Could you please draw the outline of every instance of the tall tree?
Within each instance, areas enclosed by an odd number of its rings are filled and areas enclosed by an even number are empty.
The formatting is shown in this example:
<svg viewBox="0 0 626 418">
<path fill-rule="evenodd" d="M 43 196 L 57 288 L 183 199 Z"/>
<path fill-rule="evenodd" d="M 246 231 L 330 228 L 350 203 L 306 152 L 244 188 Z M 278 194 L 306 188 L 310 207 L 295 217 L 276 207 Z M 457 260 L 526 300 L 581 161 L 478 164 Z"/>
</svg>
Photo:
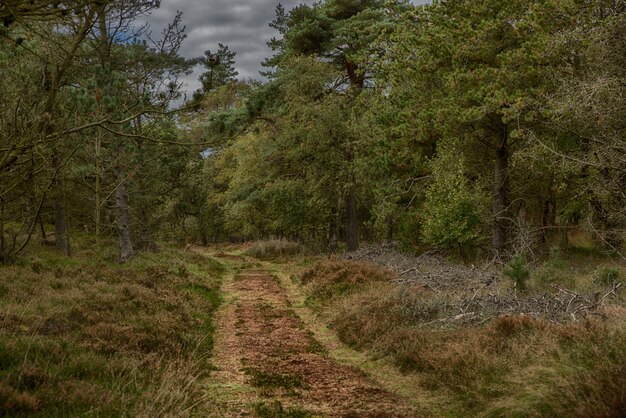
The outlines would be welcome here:
<svg viewBox="0 0 626 418">
<path fill-rule="evenodd" d="M 382 32 L 386 26 L 386 21 L 383 11 L 383 2 L 375 0 L 359 1 L 330 0 L 313 6 L 301 5 L 286 13 L 281 7 L 277 8 L 277 18 L 272 24 L 282 35 L 282 39 L 270 41 L 270 46 L 277 52 L 272 58 L 266 61 L 265 65 L 279 69 L 273 76 L 280 81 L 281 74 L 288 74 L 290 64 L 298 62 L 293 58 L 299 55 L 309 56 L 331 65 L 337 77 L 328 84 L 335 87 L 319 93 L 344 96 L 350 100 L 356 100 L 371 78 L 373 47 L 373 42 Z M 342 197 L 345 217 L 344 230 L 347 248 L 351 250 L 357 249 L 359 244 L 358 193 L 359 178 L 355 170 L 355 165 L 358 158 L 357 136 L 349 135 L 341 137 L 335 134 L 332 139 L 343 152 L 344 165 L 346 169 L 342 171 L 345 177 L 341 179 L 343 193 Z M 337 132 L 348 132 L 347 127 L 337 127 Z M 344 120 L 347 124 L 349 118 Z"/>
<path fill-rule="evenodd" d="M 213 52 L 209 50 L 204 51 L 204 56 L 199 59 L 199 62 L 205 67 L 206 71 L 202 73 L 199 79 L 202 84 L 202 88 L 205 93 L 210 92 L 219 87 L 226 85 L 235 81 L 238 74 L 234 67 L 236 53 L 229 50 L 228 46 L 219 43 L 217 51 Z"/>
<path fill-rule="evenodd" d="M 550 1 L 516 2 L 497 0 L 477 3 L 468 0 L 443 2 L 416 8 L 406 17 L 404 29 L 395 34 L 396 46 L 389 50 L 388 59 L 395 67 L 395 84 L 399 87 L 406 84 L 407 72 L 411 75 L 409 83 L 415 83 L 414 94 L 419 95 L 417 110 L 420 119 L 432 126 L 448 149 L 455 149 L 465 155 L 469 165 L 479 170 L 487 166 L 491 168 L 491 180 L 492 208 L 491 212 L 492 246 L 497 253 L 503 252 L 508 244 L 513 212 L 510 185 L 510 157 L 525 144 L 523 131 L 536 123 L 536 107 L 542 95 L 554 88 L 551 78 L 547 76 L 560 57 L 545 49 L 547 39 L 574 21 L 577 9 L 567 3 Z"/>
</svg>

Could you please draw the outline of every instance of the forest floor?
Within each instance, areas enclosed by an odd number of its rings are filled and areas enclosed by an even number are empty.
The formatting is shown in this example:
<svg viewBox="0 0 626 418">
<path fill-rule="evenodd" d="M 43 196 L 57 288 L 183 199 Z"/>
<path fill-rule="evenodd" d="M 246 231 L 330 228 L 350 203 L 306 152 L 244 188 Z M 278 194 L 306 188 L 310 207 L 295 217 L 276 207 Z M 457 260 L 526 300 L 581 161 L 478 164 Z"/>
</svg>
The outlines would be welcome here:
<svg viewBox="0 0 626 418">
<path fill-rule="evenodd" d="M 117 263 L 114 242 L 97 252 L 87 240 L 69 259 L 47 245 L 36 246 L 14 265 L 0 267 L 0 416 L 189 416 L 277 418 L 348 417 L 418 417 L 531 416 L 626 417 L 626 295 L 623 288 L 626 266 L 621 260 L 577 251 L 553 254 L 526 267 L 530 271 L 525 290 L 517 289 L 499 267 L 455 263 L 440 257 L 406 254 L 384 247 L 367 247 L 343 257 L 304 256 L 298 244 L 262 242 L 243 245 L 163 247 L 160 253 L 142 253 L 126 265 Z"/>
<path fill-rule="evenodd" d="M 333 337 L 324 326 L 309 313 L 303 302 L 303 295 L 275 263 L 251 262 L 240 256 L 219 252 L 213 255 L 228 265 L 228 271 L 221 288 L 224 301 L 216 316 L 216 330 L 213 362 L 218 369 L 212 374 L 211 397 L 218 400 L 220 416 L 239 417 L 253 416 L 282 417 L 411 417 L 416 415 L 410 406 L 372 376 L 365 373 L 354 359 L 358 354 L 345 355 L 349 350 Z"/>
</svg>

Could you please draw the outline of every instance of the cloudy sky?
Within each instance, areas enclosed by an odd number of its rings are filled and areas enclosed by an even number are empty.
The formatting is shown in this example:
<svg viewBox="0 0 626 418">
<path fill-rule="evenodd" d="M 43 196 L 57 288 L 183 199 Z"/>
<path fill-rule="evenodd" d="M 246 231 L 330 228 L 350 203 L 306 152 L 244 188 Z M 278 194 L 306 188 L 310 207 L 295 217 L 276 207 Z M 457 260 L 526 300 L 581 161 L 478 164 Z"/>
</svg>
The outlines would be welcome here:
<svg viewBox="0 0 626 418">
<path fill-rule="evenodd" d="M 272 54 L 266 44 L 277 33 L 268 25 L 275 17 L 275 7 L 280 2 L 288 10 L 300 3 L 312 4 L 314 0 L 162 0 L 160 9 L 156 10 L 148 19 L 154 34 L 158 33 L 173 18 L 177 11 L 183 11 L 182 19 L 188 35 L 181 49 L 181 55 L 190 58 L 202 56 L 205 50 L 216 51 L 218 43 L 223 43 L 236 53 L 236 68 L 241 79 L 255 78 L 260 79 L 259 72 L 262 68 L 260 63 Z M 184 80 L 189 93 L 200 87 L 198 79 L 200 71 L 198 67 L 195 72 Z M 425 1 L 413 1 L 418 4 Z"/>
</svg>

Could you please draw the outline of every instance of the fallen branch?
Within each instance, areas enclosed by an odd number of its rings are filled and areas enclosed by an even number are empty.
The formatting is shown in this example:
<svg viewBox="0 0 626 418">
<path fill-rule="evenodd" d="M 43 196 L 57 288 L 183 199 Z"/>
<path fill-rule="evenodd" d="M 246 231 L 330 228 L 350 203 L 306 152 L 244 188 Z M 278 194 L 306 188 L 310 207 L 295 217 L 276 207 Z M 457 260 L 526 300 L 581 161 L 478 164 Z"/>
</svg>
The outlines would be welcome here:
<svg viewBox="0 0 626 418">
<path fill-rule="evenodd" d="M 418 268 L 412 268 L 407 270 L 406 270 L 400 273 L 399 276 L 401 276 L 410 272 L 414 271 L 418 271 Z"/>
<path fill-rule="evenodd" d="M 615 293 L 622 285 L 621 281 L 620 283 L 614 284 L 613 285 L 612 289 L 608 292 L 601 298 L 600 299 L 597 304 L 600 305 L 601 305 L 606 298 L 612 294 L 616 295 L 616 293 Z"/>
</svg>

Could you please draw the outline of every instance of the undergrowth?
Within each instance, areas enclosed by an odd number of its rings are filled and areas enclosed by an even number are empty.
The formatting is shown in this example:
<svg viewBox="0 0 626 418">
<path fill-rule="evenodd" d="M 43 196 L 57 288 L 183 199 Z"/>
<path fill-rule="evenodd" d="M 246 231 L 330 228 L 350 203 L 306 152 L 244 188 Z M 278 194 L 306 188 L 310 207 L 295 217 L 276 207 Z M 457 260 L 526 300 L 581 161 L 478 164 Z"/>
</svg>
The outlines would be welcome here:
<svg viewBox="0 0 626 418">
<path fill-rule="evenodd" d="M 171 248 L 164 249 L 160 254 L 143 254 L 124 266 L 79 247 L 73 258 L 64 257 L 48 247 L 34 249 L 35 255 L 24 257 L 17 265 L 0 267 L 0 385 L 0 415 L 15 416 L 35 415 L 52 417 L 91 414 L 102 416 L 181 416 L 209 413 L 199 381 L 210 368 L 214 311 L 221 301 L 217 292 L 222 268 L 220 264 L 204 256 Z"/>
<path fill-rule="evenodd" d="M 329 259 L 318 263 L 306 269 L 300 276 L 301 284 L 307 287 L 308 301 L 311 305 L 320 302 L 326 302 L 335 298 L 347 295 L 368 284 L 376 282 L 387 282 L 394 278 L 392 274 L 373 265 L 336 259 Z"/>
<path fill-rule="evenodd" d="M 314 306 L 329 323 L 343 342 L 357 349 L 367 351 L 375 357 L 385 357 L 394 362 L 398 368 L 416 378 L 415 396 L 429 399 L 424 413 L 428 416 L 455 416 L 524 417 L 529 416 L 626 417 L 626 309 L 618 305 L 602 307 L 601 317 L 560 324 L 523 315 L 500 316 L 482 324 L 443 328 L 430 325 L 439 314 L 437 300 L 447 296 L 418 288 L 399 288 L 385 279 L 385 273 L 368 265 L 338 261 L 323 261 L 302 273 L 301 278 L 309 297 L 317 302 Z M 548 283 L 572 283 L 571 266 L 554 253 L 540 268 Z M 530 275 L 522 259 L 507 268 L 514 270 L 513 279 L 523 286 Z M 594 274 L 598 281 L 614 282 L 621 275 L 608 268 Z M 559 270 L 562 277 L 547 277 L 548 273 Z"/>
</svg>

